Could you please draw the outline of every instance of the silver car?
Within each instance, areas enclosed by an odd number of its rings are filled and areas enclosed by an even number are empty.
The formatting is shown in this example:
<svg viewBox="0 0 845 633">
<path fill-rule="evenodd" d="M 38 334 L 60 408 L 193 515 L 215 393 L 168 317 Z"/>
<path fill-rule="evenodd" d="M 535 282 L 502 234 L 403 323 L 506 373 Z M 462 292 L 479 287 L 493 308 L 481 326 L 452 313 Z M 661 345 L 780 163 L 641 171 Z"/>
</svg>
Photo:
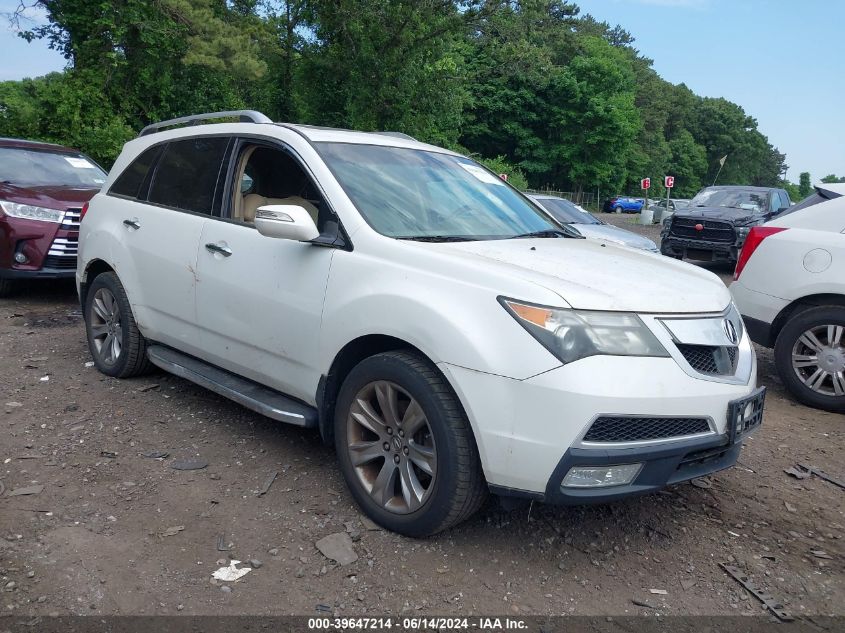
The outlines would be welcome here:
<svg viewBox="0 0 845 633">
<path fill-rule="evenodd" d="M 643 236 L 605 223 L 568 200 L 559 197 L 548 195 L 528 195 L 532 199 L 551 215 L 559 223 L 567 225 L 588 239 L 594 239 L 657 253 L 660 251 L 654 241 Z"/>
</svg>

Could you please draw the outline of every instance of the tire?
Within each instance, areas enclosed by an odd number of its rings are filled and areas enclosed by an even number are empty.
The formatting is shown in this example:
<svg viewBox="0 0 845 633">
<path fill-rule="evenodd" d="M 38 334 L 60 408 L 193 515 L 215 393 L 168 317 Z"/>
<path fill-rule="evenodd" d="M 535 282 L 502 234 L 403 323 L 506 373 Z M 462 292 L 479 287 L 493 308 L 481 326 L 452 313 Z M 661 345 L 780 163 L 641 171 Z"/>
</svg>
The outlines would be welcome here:
<svg viewBox="0 0 845 633">
<path fill-rule="evenodd" d="M 800 401 L 809 406 L 834 412 L 845 413 L 845 306 L 820 306 L 805 309 L 791 316 L 779 333 L 776 341 L 774 357 L 779 374 L 787 389 Z"/>
<path fill-rule="evenodd" d="M 0 298 L 4 298 L 9 296 L 13 293 L 14 285 L 12 281 L 8 279 L 0 279 Z"/>
<path fill-rule="evenodd" d="M 352 369 L 339 390 L 334 419 L 335 443 L 342 473 L 355 501 L 372 520 L 389 530 L 412 537 L 430 536 L 466 520 L 482 506 L 488 493 L 473 435 L 462 407 L 453 391 L 433 364 L 417 352 L 393 351 L 369 357 Z"/>
<path fill-rule="evenodd" d="M 84 316 L 87 340 L 92 357 L 97 369 L 104 374 L 112 377 L 126 378 L 146 373 L 152 368 L 146 353 L 147 343 L 137 326 L 125 291 L 116 274 L 111 271 L 97 276 L 88 289 L 85 303 Z"/>
<path fill-rule="evenodd" d="M 618 214 L 624 213 L 623 212 L 623 207 L 619 206 L 617 206 L 614 208 L 614 212 Z"/>
</svg>

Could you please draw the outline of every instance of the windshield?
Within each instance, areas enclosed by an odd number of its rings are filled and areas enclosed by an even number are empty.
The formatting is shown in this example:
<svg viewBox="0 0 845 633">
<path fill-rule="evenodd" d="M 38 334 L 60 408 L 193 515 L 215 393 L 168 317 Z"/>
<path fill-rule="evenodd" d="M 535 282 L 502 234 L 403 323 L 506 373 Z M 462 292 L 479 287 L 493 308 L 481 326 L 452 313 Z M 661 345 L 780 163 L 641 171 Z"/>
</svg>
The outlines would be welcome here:
<svg viewBox="0 0 845 633">
<path fill-rule="evenodd" d="M 768 192 L 763 191 L 732 189 L 704 189 L 695 196 L 690 203 L 690 207 L 718 207 L 737 208 L 762 213 L 767 209 Z"/>
<path fill-rule="evenodd" d="M 361 214 L 373 229 L 386 236 L 405 239 L 458 240 L 506 239 L 536 233 L 560 231 L 559 227 L 534 206 L 498 177 L 471 160 L 437 152 L 371 145 L 335 143 L 317 143 L 318 150 Z"/>
<path fill-rule="evenodd" d="M 601 224 L 601 222 L 588 213 L 579 210 L 574 204 L 567 200 L 560 198 L 540 198 L 536 201 L 544 208 L 559 222 L 565 224 Z"/>
<path fill-rule="evenodd" d="M 99 188 L 106 181 L 106 174 L 92 161 L 80 153 L 63 153 L 17 148 L 1 147 L 0 152 L 0 182 L 7 182 L 17 186 L 65 186 L 91 188 Z"/>
</svg>

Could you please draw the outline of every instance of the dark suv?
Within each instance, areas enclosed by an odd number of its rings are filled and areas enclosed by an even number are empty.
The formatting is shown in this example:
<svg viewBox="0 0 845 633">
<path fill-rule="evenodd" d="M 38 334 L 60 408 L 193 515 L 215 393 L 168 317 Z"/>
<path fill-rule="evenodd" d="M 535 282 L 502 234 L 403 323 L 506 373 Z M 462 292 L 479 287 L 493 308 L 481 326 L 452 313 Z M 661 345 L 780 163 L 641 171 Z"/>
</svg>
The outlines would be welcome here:
<svg viewBox="0 0 845 633">
<path fill-rule="evenodd" d="M 735 264 L 740 250 L 751 228 L 768 220 L 792 205 L 786 190 L 773 188 L 744 186 L 713 186 L 701 190 L 692 200 L 687 208 L 678 211 L 664 222 L 661 234 L 661 254 L 681 259 L 685 258 L 702 261 L 722 261 Z"/>
<path fill-rule="evenodd" d="M 106 177 L 105 172 L 92 160 L 75 150 L 57 145 L 14 139 L 0 138 L 0 296 L 8 295 L 16 280 L 36 278 L 71 278 L 75 275 L 80 217 L 83 205 L 99 190 Z"/>
</svg>

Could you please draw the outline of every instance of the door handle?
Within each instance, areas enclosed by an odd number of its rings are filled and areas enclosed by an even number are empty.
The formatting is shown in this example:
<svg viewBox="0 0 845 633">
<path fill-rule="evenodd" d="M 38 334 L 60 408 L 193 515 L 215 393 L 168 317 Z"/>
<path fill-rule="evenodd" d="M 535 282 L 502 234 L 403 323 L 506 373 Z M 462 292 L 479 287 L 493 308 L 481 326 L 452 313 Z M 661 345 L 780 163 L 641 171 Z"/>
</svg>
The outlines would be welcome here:
<svg viewBox="0 0 845 633">
<path fill-rule="evenodd" d="M 123 224 L 128 227 L 137 230 L 141 228 L 140 222 L 136 217 L 131 219 L 127 219 L 123 220 Z"/>
<path fill-rule="evenodd" d="M 205 246 L 206 249 L 212 253 L 219 254 L 225 257 L 230 257 L 234 252 L 228 247 L 213 243 L 207 243 Z"/>
</svg>

